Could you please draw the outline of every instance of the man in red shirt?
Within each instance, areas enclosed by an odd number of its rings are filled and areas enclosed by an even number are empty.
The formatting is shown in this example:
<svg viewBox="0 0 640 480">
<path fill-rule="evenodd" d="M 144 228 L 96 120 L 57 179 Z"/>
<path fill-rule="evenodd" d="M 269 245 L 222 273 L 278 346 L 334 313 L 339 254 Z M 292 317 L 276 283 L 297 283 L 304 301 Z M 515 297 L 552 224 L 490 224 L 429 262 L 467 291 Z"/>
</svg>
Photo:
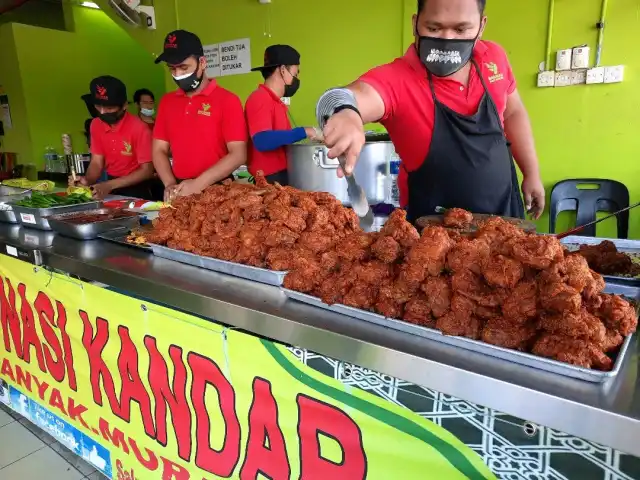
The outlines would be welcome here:
<svg viewBox="0 0 640 480">
<path fill-rule="evenodd" d="M 346 89 L 336 89 L 326 92 L 317 104 L 318 120 L 325 121 L 324 134 L 330 158 L 346 155 L 346 173 L 350 175 L 364 142 L 363 123 L 380 121 L 386 128 L 402 161 L 399 183 L 402 206 L 407 209 L 409 219 L 414 221 L 421 216 L 435 214 L 435 207 L 461 207 L 473 212 L 519 217 L 525 215 L 508 141 L 512 146 L 515 159 L 523 175 L 522 191 L 528 212 L 538 219 L 545 208 L 545 192 L 540 177 L 537 157 L 528 115 L 516 88 L 516 83 L 504 49 L 494 43 L 480 40 L 487 21 L 484 11 L 486 0 L 418 0 L 418 12 L 413 18 L 415 42 L 402 57 L 389 64 L 371 70 Z"/>
<path fill-rule="evenodd" d="M 195 34 L 181 29 L 168 34 L 165 40 L 163 53 L 156 59 L 156 63 L 163 61 L 167 64 L 170 72 L 179 89 L 164 96 L 160 102 L 153 135 L 153 163 L 165 187 L 165 198 L 169 199 L 176 195 L 189 195 L 200 192 L 208 186 L 232 177 L 232 173 L 246 162 L 246 149 L 247 133 L 241 101 L 236 95 L 224 89 L 206 75 L 206 62 L 201 41 Z M 171 151 L 173 163 L 168 160 Z"/>
<path fill-rule="evenodd" d="M 155 95 L 148 89 L 144 88 L 137 90 L 134 94 L 134 102 L 138 111 L 138 117 L 153 131 L 155 123 Z"/>
<path fill-rule="evenodd" d="M 248 98 L 245 105 L 245 115 L 251 140 L 248 167 L 250 173 L 255 176 L 258 171 L 262 171 L 270 183 L 276 182 L 285 186 L 289 184 L 287 164 L 286 146 L 307 138 L 314 139 L 321 137 L 320 132 L 311 127 L 299 127 L 292 129 L 288 114 L 288 108 L 280 99 L 293 97 L 300 87 L 300 54 L 290 45 L 272 45 L 267 48 L 264 55 L 264 65 L 251 70 L 260 71 L 265 81 Z"/>
<path fill-rule="evenodd" d="M 102 76 L 92 80 L 90 84 L 90 96 L 85 99 L 94 105 L 100 115 L 91 122 L 90 130 L 91 146 L 91 162 L 84 177 L 76 177 L 76 183 L 91 187 L 97 197 L 101 198 L 110 194 L 147 199 L 151 200 L 150 181 L 154 173 L 151 152 L 151 132 L 144 122 L 137 117 L 127 112 L 127 94 L 125 85 L 118 79 L 111 76 Z M 108 173 L 108 181 L 97 183 L 104 170 Z"/>
</svg>

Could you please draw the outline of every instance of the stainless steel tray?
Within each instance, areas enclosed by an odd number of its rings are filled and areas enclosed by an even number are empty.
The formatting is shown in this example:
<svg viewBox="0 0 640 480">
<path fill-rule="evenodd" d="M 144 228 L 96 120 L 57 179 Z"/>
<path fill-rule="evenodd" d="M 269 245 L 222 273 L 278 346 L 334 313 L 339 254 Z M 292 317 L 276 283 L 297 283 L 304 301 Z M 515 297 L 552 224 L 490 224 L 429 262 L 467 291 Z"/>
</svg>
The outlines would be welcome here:
<svg viewBox="0 0 640 480">
<path fill-rule="evenodd" d="M 90 240 L 98 238 L 100 234 L 116 229 L 126 228 L 130 229 L 139 223 L 139 214 L 131 213 L 126 217 L 111 219 L 89 223 L 78 224 L 66 221 L 67 218 L 75 216 L 79 212 L 70 212 L 72 213 L 58 214 L 48 217 L 48 221 L 51 228 L 56 232 L 62 235 L 82 240 Z M 90 210 L 82 211 L 82 214 L 92 215 L 106 214 L 114 210 L 104 208 L 102 209 Z"/>
<path fill-rule="evenodd" d="M 481 341 L 460 337 L 448 336 L 443 334 L 438 330 L 423 327 L 399 320 L 387 318 L 381 315 L 339 304 L 333 305 L 327 305 L 319 298 L 295 291 L 283 288 L 284 293 L 290 298 L 294 300 L 396 330 L 408 333 L 442 343 L 498 358 L 564 376 L 594 383 L 601 383 L 613 378 L 619 373 L 630 344 L 635 338 L 635 334 L 626 338 L 618 353 L 612 371 L 605 372 L 576 366 L 527 353 L 495 346 Z M 604 292 L 624 295 L 635 300 L 640 300 L 640 288 L 624 285 L 608 285 Z"/>
<path fill-rule="evenodd" d="M 287 273 L 286 271 L 275 271 L 241 264 L 208 257 L 201 256 L 186 252 L 173 249 L 155 244 L 150 244 L 152 250 L 155 256 L 156 256 L 202 268 L 235 276 L 270 285 L 281 286 Z"/>
<path fill-rule="evenodd" d="M 114 230 L 107 232 L 101 233 L 98 238 L 115 243 L 129 247 L 143 250 L 148 251 L 152 251 L 151 247 L 146 245 L 133 244 L 127 241 L 127 237 L 129 236 L 130 232 L 130 228 L 119 228 L 121 229 Z"/>
<path fill-rule="evenodd" d="M 562 238 L 561 242 L 569 251 L 577 251 L 580 245 L 598 245 L 606 240 L 610 241 L 615 244 L 617 249 L 621 252 L 640 255 L 640 241 L 636 240 L 603 238 L 580 236 L 575 235 Z M 619 283 L 634 284 L 640 285 L 640 277 L 633 277 L 606 275 L 603 275 L 606 281 Z"/>
<path fill-rule="evenodd" d="M 81 211 L 97 209 L 102 206 L 103 201 L 93 201 L 89 202 L 66 206 L 62 206 L 46 208 L 35 208 L 23 207 L 16 205 L 12 205 L 13 210 L 16 214 L 18 220 L 24 227 L 50 231 L 52 229 L 48 221 L 48 217 L 58 214 L 77 212 Z"/>
<path fill-rule="evenodd" d="M 0 204 L 6 204 L 5 208 L 0 210 L 0 222 L 17 224 L 19 223 L 15 212 L 9 202 L 15 202 L 31 196 L 31 191 L 25 192 L 25 188 L 17 188 L 0 185 Z"/>
</svg>

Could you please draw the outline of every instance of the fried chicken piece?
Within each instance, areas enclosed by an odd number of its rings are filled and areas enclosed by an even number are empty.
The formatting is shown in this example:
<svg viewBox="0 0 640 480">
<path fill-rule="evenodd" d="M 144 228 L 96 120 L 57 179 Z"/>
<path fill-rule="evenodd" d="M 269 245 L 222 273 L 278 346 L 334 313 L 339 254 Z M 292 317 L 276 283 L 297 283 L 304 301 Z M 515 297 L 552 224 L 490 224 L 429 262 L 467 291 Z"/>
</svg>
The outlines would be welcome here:
<svg viewBox="0 0 640 480">
<path fill-rule="evenodd" d="M 414 324 L 430 328 L 435 328 L 435 321 L 431 316 L 431 306 L 424 294 L 420 293 L 407 302 L 405 306 L 403 320 L 408 322 Z"/>
<path fill-rule="evenodd" d="M 613 362 L 604 353 L 584 339 L 580 339 L 553 334 L 545 333 L 536 341 L 532 349 L 533 354 L 553 359 L 574 365 L 586 368 L 590 368 L 594 367 L 606 371 L 612 368 Z"/>
<path fill-rule="evenodd" d="M 368 310 L 372 308 L 376 300 L 377 294 L 377 287 L 371 284 L 355 283 L 349 291 L 343 298 L 343 304 L 351 307 L 366 310 Z"/>
<path fill-rule="evenodd" d="M 482 273 L 487 283 L 495 287 L 512 288 L 520 281 L 524 274 L 523 266 L 520 262 L 508 257 L 501 255 L 493 255 L 487 260 L 482 269 Z"/>
<path fill-rule="evenodd" d="M 605 334 L 605 339 L 602 345 L 603 352 L 610 352 L 616 349 L 621 346 L 624 341 L 624 337 L 618 332 L 614 330 L 607 329 L 606 336 Z"/>
<path fill-rule="evenodd" d="M 502 313 L 505 318 L 512 323 L 522 324 L 536 317 L 538 313 L 537 303 L 538 297 L 538 290 L 536 282 L 532 280 L 522 281 L 515 286 L 509 293 L 502 306 Z"/>
<path fill-rule="evenodd" d="M 340 267 L 341 263 L 339 255 L 336 251 L 328 251 L 321 254 L 320 257 L 320 265 L 322 270 L 330 272 L 336 271 Z"/>
<path fill-rule="evenodd" d="M 283 284 L 285 288 L 305 293 L 309 293 L 313 291 L 322 278 L 319 266 L 310 263 L 307 268 L 302 268 L 291 271 L 285 276 Z"/>
<path fill-rule="evenodd" d="M 380 232 L 384 236 L 390 236 L 400 244 L 404 248 L 410 248 L 417 242 L 420 237 L 420 235 L 413 225 L 410 224 L 406 219 L 406 211 L 400 209 L 396 209 L 390 215 Z"/>
<path fill-rule="evenodd" d="M 541 314 L 538 324 L 539 328 L 548 332 L 565 336 L 579 338 L 585 338 L 591 343 L 599 345 L 603 345 L 606 334 L 606 329 L 602 321 L 590 313 L 583 307 L 580 311 L 576 312 L 566 311 L 556 314 Z"/>
<path fill-rule="evenodd" d="M 335 230 L 331 226 L 327 226 L 321 229 L 310 231 L 306 231 L 300 234 L 298 244 L 305 247 L 318 254 L 323 253 L 331 249 L 336 242 Z"/>
<path fill-rule="evenodd" d="M 487 307 L 478 305 L 476 308 L 475 313 L 477 317 L 485 321 L 495 317 L 501 317 L 501 312 L 499 307 Z"/>
<path fill-rule="evenodd" d="M 384 280 L 380 285 L 378 297 L 378 301 L 389 303 L 400 304 L 402 305 L 408 302 L 417 292 L 419 288 L 419 285 L 408 284 L 399 279 L 394 280 L 390 279 Z"/>
<path fill-rule="evenodd" d="M 484 240 L 490 247 L 492 253 L 499 254 L 511 257 L 513 241 L 525 236 L 525 232 L 512 224 L 499 217 L 491 217 L 480 224 L 476 234 L 476 238 Z"/>
<path fill-rule="evenodd" d="M 402 249 L 399 243 L 390 236 L 381 236 L 371 247 L 371 252 L 377 259 L 390 264 L 399 259 L 402 253 Z"/>
<path fill-rule="evenodd" d="M 425 293 L 425 297 L 430 311 L 435 318 L 438 318 L 444 315 L 450 310 L 452 293 L 450 285 L 450 280 L 446 277 L 439 276 L 441 277 L 428 277 L 421 286 L 422 291 Z"/>
<path fill-rule="evenodd" d="M 616 295 L 601 294 L 602 301 L 602 305 L 594 314 L 602 319 L 607 328 L 616 331 L 625 337 L 635 332 L 637 328 L 638 321 L 635 309 L 630 303 L 620 296 Z"/>
<path fill-rule="evenodd" d="M 520 350 L 526 350 L 536 333 L 536 327 L 530 323 L 514 323 L 503 317 L 498 316 L 489 318 L 482 329 L 481 338 L 484 342 L 501 347 L 506 348 Z"/>
<path fill-rule="evenodd" d="M 562 245 L 556 237 L 550 235 L 546 236 L 533 234 L 530 234 L 517 239 L 512 242 L 512 256 L 521 262 L 525 265 L 541 270 L 547 269 L 555 262 L 563 260 L 564 256 L 564 251 Z"/>
<path fill-rule="evenodd" d="M 437 276 L 441 274 L 444 268 L 446 260 L 446 256 L 453 244 L 445 229 L 441 227 L 428 227 L 423 230 L 422 235 L 418 241 L 409 251 L 401 268 L 400 278 L 408 284 L 421 284 L 427 276 Z"/>
<path fill-rule="evenodd" d="M 356 265 L 354 271 L 357 278 L 357 281 L 366 284 L 374 284 L 379 285 L 384 280 L 391 277 L 393 273 L 393 268 L 389 265 L 377 260 L 371 261 Z"/>
<path fill-rule="evenodd" d="M 337 250 L 340 257 L 349 261 L 361 261 L 366 259 L 369 255 L 369 248 L 373 242 L 373 237 L 369 234 L 358 232 L 349 235 L 340 241 Z"/>
<path fill-rule="evenodd" d="M 264 243 L 269 247 L 290 246 L 294 245 L 299 237 L 299 235 L 285 226 L 272 223 L 268 229 L 264 233 Z"/>
<path fill-rule="evenodd" d="M 291 249 L 287 247 L 276 247 L 270 249 L 266 256 L 266 263 L 269 269 L 276 271 L 287 271 L 291 269 L 293 264 L 293 258 Z"/>
<path fill-rule="evenodd" d="M 599 294 L 604 290 L 606 285 L 604 279 L 601 275 L 594 271 L 590 269 L 592 280 L 588 283 L 583 291 L 583 297 L 588 300 L 594 298 L 598 298 Z"/>
<path fill-rule="evenodd" d="M 490 254 L 490 248 L 488 243 L 483 239 L 470 239 L 462 238 L 456 243 L 448 253 L 447 258 L 447 265 L 448 269 L 454 272 L 458 272 L 464 270 L 470 270 L 474 273 L 478 274 L 482 274 L 482 269 Z"/>
<path fill-rule="evenodd" d="M 394 319 L 398 319 L 403 318 L 404 305 L 399 303 L 394 302 L 389 300 L 378 300 L 375 305 L 375 311 L 384 316 L 388 318 Z"/>
<path fill-rule="evenodd" d="M 462 295 L 485 307 L 496 307 L 502 305 L 508 294 L 506 290 L 500 289 L 495 289 L 486 284 L 481 277 L 468 270 L 455 273 L 451 278 L 451 283 L 453 291 Z"/>
<path fill-rule="evenodd" d="M 462 336 L 478 340 L 482 326 L 482 323 L 474 313 L 476 307 L 473 301 L 461 295 L 454 293 L 451 303 L 451 311 L 436 320 L 436 328 L 440 330 L 443 334 L 453 336 Z"/>
<path fill-rule="evenodd" d="M 453 208 L 446 210 L 444 215 L 443 222 L 444 226 L 447 227 L 466 229 L 470 228 L 471 224 L 473 220 L 473 215 L 472 213 L 460 208 Z"/>
<path fill-rule="evenodd" d="M 560 313 L 565 311 L 574 312 L 578 312 L 582 305 L 582 299 L 579 292 L 575 289 L 564 283 L 560 277 L 553 275 L 547 276 L 542 274 L 539 280 L 539 300 L 542 307 L 549 312 L 556 312 Z"/>
</svg>

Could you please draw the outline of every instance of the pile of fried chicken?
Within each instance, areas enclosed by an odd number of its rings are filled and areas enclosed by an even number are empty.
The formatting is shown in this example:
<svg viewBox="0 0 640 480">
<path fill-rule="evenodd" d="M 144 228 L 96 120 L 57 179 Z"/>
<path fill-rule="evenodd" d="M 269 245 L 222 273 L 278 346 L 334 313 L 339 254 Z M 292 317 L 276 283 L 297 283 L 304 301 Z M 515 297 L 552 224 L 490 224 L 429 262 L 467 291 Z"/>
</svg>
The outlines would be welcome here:
<svg viewBox="0 0 640 480">
<path fill-rule="evenodd" d="M 590 267 L 595 271 L 604 275 L 627 276 L 634 277 L 640 275 L 640 266 L 634 262 L 629 255 L 623 252 L 619 252 L 615 244 L 607 239 L 596 245 L 580 245 L 579 249 L 579 253 L 585 257 Z"/>
<path fill-rule="evenodd" d="M 611 370 L 613 362 L 610 356 L 637 327 L 635 307 L 621 297 L 602 293 L 605 284 L 601 276 L 590 269 L 583 256 L 567 252 L 555 237 L 529 234 L 498 217 L 488 219 L 472 237 L 465 237 L 439 226 L 426 227 L 420 235 L 406 219 L 405 211 L 396 210 L 379 233 L 352 232 L 330 247 L 315 251 L 297 250 L 284 283 L 284 287 L 320 297 L 327 304 L 341 304 L 378 313 L 384 316 L 439 330 L 446 335 L 461 336 L 483 341 L 498 346 L 523 351 L 588 368 Z"/>
</svg>

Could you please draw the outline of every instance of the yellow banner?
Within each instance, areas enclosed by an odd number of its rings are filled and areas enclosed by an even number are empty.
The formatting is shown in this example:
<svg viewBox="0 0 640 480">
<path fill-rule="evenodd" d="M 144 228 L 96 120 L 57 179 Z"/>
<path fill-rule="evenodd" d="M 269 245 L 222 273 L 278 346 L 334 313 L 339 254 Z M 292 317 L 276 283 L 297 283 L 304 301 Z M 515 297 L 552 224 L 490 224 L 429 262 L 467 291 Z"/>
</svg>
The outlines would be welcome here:
<svg viewBox="0 0 640 480">
<path fill-rule="evenodd" d="M 406 409 L 322 375 L 303 364 L 285 347 L 217 324 L 81 282 L 2 256 L 0 260 L 0 400 L 32 421 L 111 478 L 122 480 L 154 479 L 173 480 L 231 478 L 238 479 L 307 480 L 478 479 L 494 478 L 480 457 L 444 429 Z"/>
</svg>

